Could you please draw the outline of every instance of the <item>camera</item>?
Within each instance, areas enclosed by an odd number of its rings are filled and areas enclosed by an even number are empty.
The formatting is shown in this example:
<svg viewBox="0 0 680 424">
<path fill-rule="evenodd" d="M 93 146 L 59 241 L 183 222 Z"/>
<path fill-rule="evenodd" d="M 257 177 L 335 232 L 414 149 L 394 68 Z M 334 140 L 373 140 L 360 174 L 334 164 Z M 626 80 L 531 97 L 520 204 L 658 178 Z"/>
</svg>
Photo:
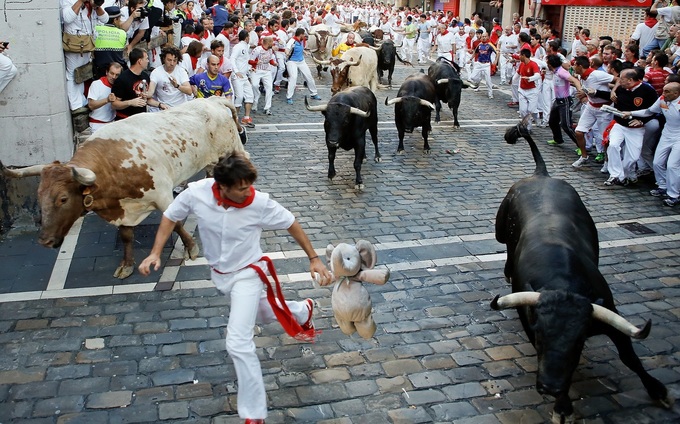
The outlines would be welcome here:
<svg viewBox="0 0 680 424">
<path fill-rule="evenodd" d="M 141 15 L 137 18 L 135 18 L 135 19 L 140 21 L 144 19 L 148 16 L 149 12 L 150 11 L 146 8 L 144 7 L 140 7 L 136 10 L 139 10 L 140 14 Z"/>
<path fill-rule="evenodd" d="M 93 4 L 98 8 L 102 6 L 105 2 L 105 0 L 92 0 Z"/>
</svg>

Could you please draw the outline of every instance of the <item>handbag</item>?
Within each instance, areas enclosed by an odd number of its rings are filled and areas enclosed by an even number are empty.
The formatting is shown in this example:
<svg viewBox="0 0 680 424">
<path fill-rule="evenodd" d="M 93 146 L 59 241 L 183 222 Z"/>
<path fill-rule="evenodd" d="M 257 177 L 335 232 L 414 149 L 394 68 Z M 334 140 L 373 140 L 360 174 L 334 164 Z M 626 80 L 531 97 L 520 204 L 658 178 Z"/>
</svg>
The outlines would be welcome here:
<svg viewBox="0 0 680 424">
<path fill-rule="evenodd" d="M 95 50 L 94 37 L 86 34 L 78 35 L 63 33 L 62 38 L 62 45 L 64 52 L 80 53 L 81 55 L 86 52 L 92 52 Z"/>
</svg>

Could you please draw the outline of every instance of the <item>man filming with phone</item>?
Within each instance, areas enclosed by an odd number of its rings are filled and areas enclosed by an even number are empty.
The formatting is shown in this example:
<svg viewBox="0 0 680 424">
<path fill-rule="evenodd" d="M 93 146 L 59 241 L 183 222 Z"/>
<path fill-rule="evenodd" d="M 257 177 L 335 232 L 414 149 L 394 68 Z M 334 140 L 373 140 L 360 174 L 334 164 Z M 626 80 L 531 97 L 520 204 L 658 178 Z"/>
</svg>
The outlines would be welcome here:
<svg viewBox="0 0 680 424">
<path fill-rule="evenodd" d="M 18 70 L 9 57 L 8 57 L 3 53 L 8 49 L 9 42 L 5 41 L 0 41 L 0 94 L 3 90 L 16 75 Z"/>
</svg>

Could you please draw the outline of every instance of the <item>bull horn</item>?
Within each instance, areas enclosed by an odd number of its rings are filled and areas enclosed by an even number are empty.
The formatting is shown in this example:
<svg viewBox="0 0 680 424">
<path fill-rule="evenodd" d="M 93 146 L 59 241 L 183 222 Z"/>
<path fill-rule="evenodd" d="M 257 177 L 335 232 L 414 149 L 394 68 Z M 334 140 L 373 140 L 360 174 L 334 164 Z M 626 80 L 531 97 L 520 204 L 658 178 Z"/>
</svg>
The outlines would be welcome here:
<svg viewBox="0 0 680 424">
<path fill-rule="evenodd" d="M 398 45 L 395 44 L 395 47 L 398 48 L 402 47 L 403 46 L 403 42 Z"/>
<path fill-rule="evenodd" d="M 449 80 L 448 78 L 445 78 L 437 80 L 436 84 L 438 85 L 441 84 L 446 84 L 450 81 Z"/>
<path fill-rule="evenodd" d="M 420 99 L 420 104 L 424 106 L 428 107 L 433 110 L 435 110 L 435 105 L 430 102 L 426 100 L 422 99 Z"/>
<path fill-rule="evenodd" d="M 379 47 L 377 47 L 371 46 L 367 44 L 366 47 L 368 47 L 375 51 L 380 51 L 382 47 L 382 45 Z"/>
<path fill-rule="evenodd" d="M 326 111 L 327 107 L 327 103 L 326 105 L 310 106 L 308 102 L 307 96 L 305 96 L 304 99 L 304 103 L 307 110 L 312 111 L 317 111 L 322 112 Z"/>
<path fill-rule="evenodd" d="M 309 51 L 310 53 L 314 53 L 318 51 L 320 49 L 316 48 L 318 49 L 309 49 Z"/>
<path fill-rule="evenodd" d="M 648 320 L 642 329 L 638 328 L 624 318 L 612 311 L 606 308 L 596 304 L 592 304 L 593 309 L 592 317 L 613 327 L 624 334 L 636 339 L 643 339 L 647 337 L 651 328 L 651 320 Z"/>
<path fill-rule="evenodd" d="M 397 97 L 393 99 L 388 101 L 388 98 L 386 98 L 385 105 L 387 106 L 395 104 L 401 102 L 403 99 L 401 97 Z"/>
<path fill-rule="evenodd" d="M 370 112 L 366 112 L 358 108 L 354 107 L 350 107 L 350 113 L 355 114 L 364 118 L 366 118 L 370 116 Z"/>
<path fill-rule="evenodd" d="M 361 62 L 362 56 L 364 55 L 360 55 L 357 61 L 356 62 L 352 61 L 348 61 L 348 66 L 358 66 Z"/>
<path fill-rule="evenodd" d="M 327 65 L 331 63 L 331 61 L 329 60 L 319 60 L 312 56 L 313 61 L 318 64 L 321 65 Z"/>
<path fill-rule="evenodd" d="M 541 293 L 535 292 L 517 292 L 501 297 L 498 295 L 493 299 L 490 305 L 492 309 L 497 310 L 505 309 L 522 306 L 535 306 L 539 299 Z"/>
<path fill-rule="evenodd" d="M 36 176 L 41 174 L 42 170 L 46 165 L 37 165 L 16 169 L 12 169 L 6 168 L 0 161 L 0 169 L 4 174 L 6 176 L 10 178 L 20 178 L 32 176 Z"/>
<path fill-rule="evenodd" d="M 95 183 L 96 179 L 96 174 L 92 170 L 85 168 L 77 167 L 73 167 L 72 172 L 73 178 L 79 183 L 85 186 L 91 186 Z"/>
</svg>

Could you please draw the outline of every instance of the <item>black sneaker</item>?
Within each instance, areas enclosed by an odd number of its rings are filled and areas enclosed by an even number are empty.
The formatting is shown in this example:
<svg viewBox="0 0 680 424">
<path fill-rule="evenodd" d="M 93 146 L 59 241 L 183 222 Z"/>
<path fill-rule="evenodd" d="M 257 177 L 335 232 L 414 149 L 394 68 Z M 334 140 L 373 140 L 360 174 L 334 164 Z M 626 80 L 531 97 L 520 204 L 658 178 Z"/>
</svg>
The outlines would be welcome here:
<svg viewBox="0 0 680 424">
<path fill-rule="evenodd" d="M 667 193 L 666 189 L 660 188 L 655 188 L 649 192 L 650 195 L 656 197 L 660 197 L 664 198 L 667 197 Z"/>
<path fill-rule="evenodd" d="M 663 202 L 666 206 L 673 207 L 679 204 L 680 204 L 680 197 L 676 198 L 672 198 L 670 197 L 666 199 Z"/>
<path fill-rule="evenodd" d="M 246 130 L 244 126 L 242 126 L 242 132 L 239 133 L 239 135 L 242 145 L 246 145 L 247 141 L 248 141 L 247 134 Z"/>
</svg>

